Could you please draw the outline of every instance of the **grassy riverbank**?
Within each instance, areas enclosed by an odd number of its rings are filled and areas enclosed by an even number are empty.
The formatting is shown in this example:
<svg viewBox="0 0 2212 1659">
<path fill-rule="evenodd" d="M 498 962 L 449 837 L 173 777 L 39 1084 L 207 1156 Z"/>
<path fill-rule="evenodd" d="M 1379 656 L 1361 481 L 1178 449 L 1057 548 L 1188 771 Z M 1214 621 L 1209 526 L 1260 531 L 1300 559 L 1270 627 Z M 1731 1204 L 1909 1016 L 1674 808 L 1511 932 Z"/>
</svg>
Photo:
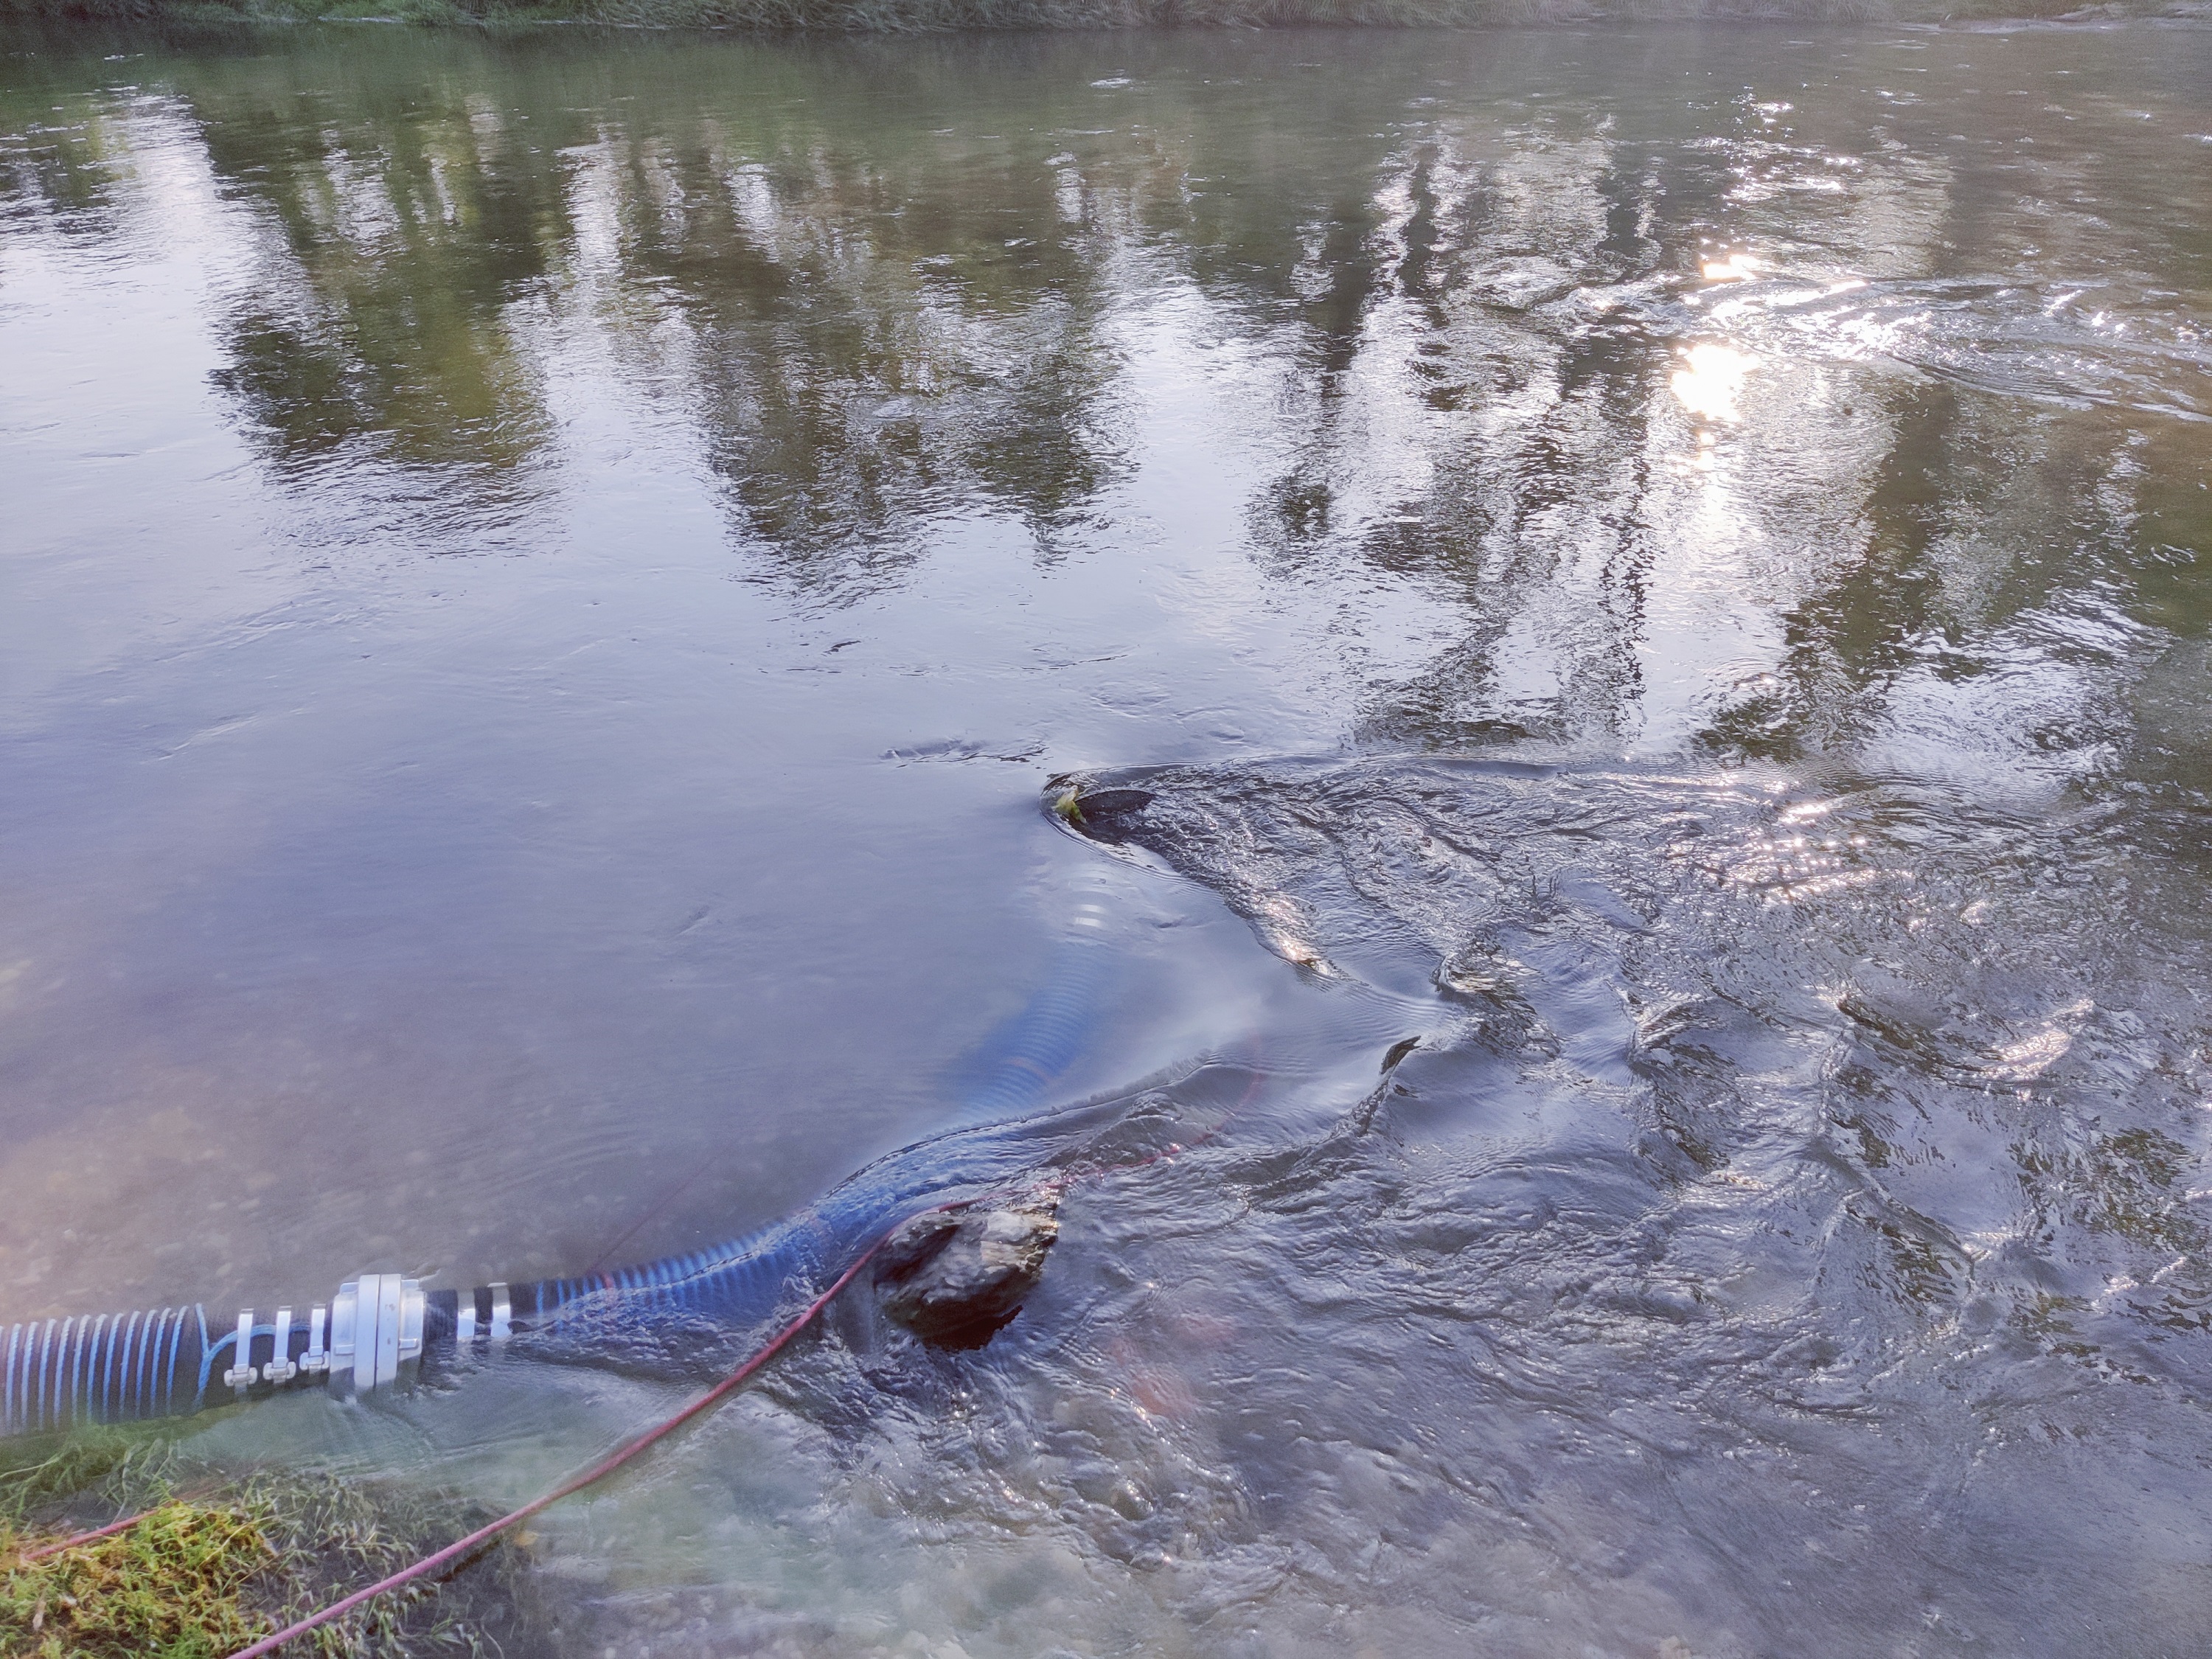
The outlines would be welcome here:
<svg viewBox="0 0 2212 1659">
<path fill-rule="evenodd" d="M 227 1470 L 180 1458 L 156 1431 L 94 1431 L 43 1446 L 10 1448 L 20 1461 L 0 1468 L 0 1659 L 114 1659 L 154 1652 L 176 1659 L 214 1659 L 446 1543 L 485 1517 L 479 1507 L 442 1493 L 303 1473 Z M 526 1554 L 504 1544 L 447 1584 L 415 1584 L 343 1620 L 312 1644 L 322 1655 L 495 1651 L 521 1627 L 516 1594 Z M 141 1516 L 128 1530 L 49 1553 L 52 1545 L 120 1516 Z"/>
</svg>

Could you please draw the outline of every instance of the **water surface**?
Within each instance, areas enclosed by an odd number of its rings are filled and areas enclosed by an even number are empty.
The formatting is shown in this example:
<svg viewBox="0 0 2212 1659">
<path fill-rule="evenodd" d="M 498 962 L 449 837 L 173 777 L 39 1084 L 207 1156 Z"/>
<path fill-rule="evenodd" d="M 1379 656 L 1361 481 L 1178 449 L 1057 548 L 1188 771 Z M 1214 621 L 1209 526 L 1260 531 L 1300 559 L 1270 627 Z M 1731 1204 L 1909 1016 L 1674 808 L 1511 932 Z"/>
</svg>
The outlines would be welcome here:
<svg viewBox="0 0 2212 1659">
<path fill-rule="evenodd" d="M 1197 1152 L 1079 1191 L 1037 1301 L 980 1354 L 931 1355 L 850 1308 L 826 1339 L 646 1472 L 542 1527 L 548 1650 L 848 1654 L 2182 1654 L 2212 1612 L 2207 846 L 2212 702 L 2212 33 L 2148 21 L 2101 27 L 1212 34 L 793 43 L 561 31 L 505 39 L 358 28 L 0 36 L 0 1321 L 176 1299 L 297 1301 L 363 1267 L 471 1285 L 693 1246 L 764 1219 L 947 1117 L 979 1045 L 1044 975 L 1072 905 L 1106 898 L 1120 970 L 1068 1098 L 1159 1079 L 1194 1110 L 1232 1070 L 1260 1087 Z M 210 1425 L 223 1452 L 425 1473 L 518 1498 L 680 1395 L 677 1381 L 519 1365 L 365 1412 L 302 1398 Z M 1120 792 L 1072 835 L 1040 803 L 1059 773 Z"/>
</svg>

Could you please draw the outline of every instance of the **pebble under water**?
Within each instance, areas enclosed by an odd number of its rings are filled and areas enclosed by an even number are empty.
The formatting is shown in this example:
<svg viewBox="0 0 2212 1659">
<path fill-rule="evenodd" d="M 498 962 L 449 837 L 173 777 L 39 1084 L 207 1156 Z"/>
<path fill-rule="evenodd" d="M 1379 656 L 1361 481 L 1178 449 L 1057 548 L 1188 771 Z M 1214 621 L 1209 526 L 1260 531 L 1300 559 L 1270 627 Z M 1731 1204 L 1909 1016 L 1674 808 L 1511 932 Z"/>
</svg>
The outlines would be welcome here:
<svg viewBox="0 0 2212 1659">
<path fill-rule="evenodd" d="M 865 1294 L 697 1431 L 532 1525 L 530 1640 L 551 1655 L 1572 1656 L 2189 1655 L 2212 1620 L 2212 32 L 2196 18 L 811 41 L 347 27 L 0 31 L 0 1322 L 178 1300 L 298 1304 L 363 1268 L 471 1286 L 691 1249 L 799 1206 L 870 1159 L 945 1127 L 1084 902 L 1104 906 L 1114 965 L 1084 1060 L 1058 1087 L 1127 1136 L 1031 1218 L 1012 1322 L 932 1346 Z M 688 1397 L 684 1355 L 667 1366 L 507 1363 L 362 1407 L 301 1395 L 189 1425 L 191 1452 L 526 1497 Z"/>
</svg>

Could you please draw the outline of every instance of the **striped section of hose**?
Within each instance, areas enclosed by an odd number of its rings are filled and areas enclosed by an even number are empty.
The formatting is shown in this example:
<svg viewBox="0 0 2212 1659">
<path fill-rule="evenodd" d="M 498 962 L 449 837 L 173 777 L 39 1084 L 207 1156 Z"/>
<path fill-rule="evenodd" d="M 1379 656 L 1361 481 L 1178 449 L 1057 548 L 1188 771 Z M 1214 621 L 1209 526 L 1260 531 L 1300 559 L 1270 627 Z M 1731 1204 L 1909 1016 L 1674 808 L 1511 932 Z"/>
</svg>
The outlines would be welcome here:
<svg viewBox="0 0 2212 1659">
<path fill-rule="evenodd" d="M 981 1058 L 988 1069 L 981 1083 L 965 1098 L 959 1121 L 969 1124 L 1000 1121 L 1034 1110 L 1089 1046 L 1113 958 L 1105 947 L 1105 915 L 1103 906 L 1087 903 L 1077 908 L 1067 935 L 1042 988 L 1020 1012 L 1004 1024 L 987 1042 Z"/>
<path fill-rule="evenodd" d="M 956 1130 L 896 1152 L 859 1173 L 804 1212 L 754 1234 L 709 1249 L 582 1279 L 558 1279 L 514 1287 L 510 1293 L 516 1340 L 538 1332 L 562 1348 L 614 1344 L 643 1330 L 679 1328 L 688 1319 L 735 1331 L 755 1328 L 787 1309 L 794 1294 L 901 1220 L 930 1205 L 1000 1186 L 1049 1165 L 1056 1157 L 1089 1143 L 1103 1126 L 1128 1109 L 1125 1099 L 1043 1113 L 1030 1119 Z"/>
<path fill-rule="evenodd" d="M 193 1410 L 204 1389 L 209 1342 L 204 1310 L 194 1306 L 21 1323 L 0 1330 L 0 1437 L 36 1433 L 85 1423 L 115 1423 Z"/>
</svg>

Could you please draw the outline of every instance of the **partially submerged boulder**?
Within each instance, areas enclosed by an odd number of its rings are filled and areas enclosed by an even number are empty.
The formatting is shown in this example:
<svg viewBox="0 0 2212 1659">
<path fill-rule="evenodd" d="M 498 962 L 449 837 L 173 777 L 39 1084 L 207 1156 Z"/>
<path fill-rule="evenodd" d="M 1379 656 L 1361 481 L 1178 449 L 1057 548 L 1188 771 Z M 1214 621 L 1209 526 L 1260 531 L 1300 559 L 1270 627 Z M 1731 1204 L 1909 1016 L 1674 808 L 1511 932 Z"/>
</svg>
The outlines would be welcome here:
<svg viewBox="0 0 2212 1659">
<path fill-rule="evenodd" d="M 933 1345 L 952 1348 L 980 1347 L 1014 1317 L 1041 1275 L 1045 1258 L 1057 1237 L 1057 1190 L 1047 1190 L 923 1213 L 905 1222 L 890 1235 L 878 1254 L 873 1278 L 880 1306 L 890 1317 Z"/>
</svg>

